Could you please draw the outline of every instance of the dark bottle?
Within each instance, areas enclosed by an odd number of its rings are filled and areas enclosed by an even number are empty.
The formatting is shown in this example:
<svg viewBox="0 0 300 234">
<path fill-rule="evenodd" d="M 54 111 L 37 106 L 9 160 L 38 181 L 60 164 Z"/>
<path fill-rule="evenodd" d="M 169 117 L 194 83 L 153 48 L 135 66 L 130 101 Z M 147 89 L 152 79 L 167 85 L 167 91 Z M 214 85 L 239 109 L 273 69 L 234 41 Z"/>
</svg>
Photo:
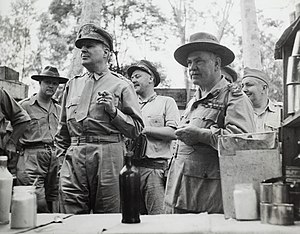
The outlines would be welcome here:
<svg viewBox="0 0 300 234">
<path fill-rule="evenodd" d="M 133 154 L 130 150 L 124 157 L 125 161 L 125 165 L 120 172 L 119 179 L 121 201 L 122 217 L 122 223 L 140 223 L 140 217 L 139 219 L 140 211 L 140 175 L 137 168 L 133 165 L 131 161 Z"/>
</svg>

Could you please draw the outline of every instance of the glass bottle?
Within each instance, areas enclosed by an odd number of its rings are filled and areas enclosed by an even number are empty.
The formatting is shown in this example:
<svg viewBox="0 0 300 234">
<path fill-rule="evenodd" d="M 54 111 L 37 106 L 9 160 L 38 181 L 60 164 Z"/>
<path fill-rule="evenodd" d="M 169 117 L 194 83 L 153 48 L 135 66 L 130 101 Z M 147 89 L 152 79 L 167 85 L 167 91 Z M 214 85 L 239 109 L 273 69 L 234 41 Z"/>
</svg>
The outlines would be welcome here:
<svg viewBox="0 0 300 234">
<path fill-rule="evenodd" d="M 12 193 L 13 178 L 12 174 L 8 171 L 7 167 L 7 163 L 8 157 L 6 156 L 0 156 L 0 224 L 8 224 L 9 222 L 9 217 L 11 201 Z"/>
<path fill-rule="evenodd" d="M 35 186 L 14 186 L 13 191 L 12 203 L 11 212 L 11 229 L 26 228 L 35 227 L 36 225 L 37 213 L 37 200 L 35 190 Z"/>
<path fill-rule="evenodd" d="M 236 219 L 239 220 L 254 220 L 258 219 L 258 212 L 257 201 L 256 192 L 253 187 L 254 186 L 250 183 L 247 183 L 243 184 L 236 184 L 235 187 L 233 194 L 235 211 Z"/>
<path fill-rule="evenodd" d="M 124 167 L 121 169 L 119 177 L 120 189 L 121 206 L 122 212 L 122 223 L 140 223 L 140 216 L 139 218 L 140 212 L 140 175 L 138 169 L 133 165 L 131 161 L 134 152 L 129 151 L 124 157 L 125 163 Z"/>
</svg>

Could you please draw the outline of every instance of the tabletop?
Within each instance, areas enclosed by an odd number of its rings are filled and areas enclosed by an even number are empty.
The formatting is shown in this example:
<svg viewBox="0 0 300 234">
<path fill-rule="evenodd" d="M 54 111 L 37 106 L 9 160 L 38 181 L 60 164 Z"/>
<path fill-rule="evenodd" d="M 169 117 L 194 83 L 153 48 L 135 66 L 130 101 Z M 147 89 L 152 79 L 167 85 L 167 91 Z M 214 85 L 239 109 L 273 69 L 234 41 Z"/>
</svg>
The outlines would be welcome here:
<svg viewBox="0 0 300 234">
<path fill-rule="evenodd" d="M 208 233 L 227 234 L 241 233 L 246 234 L 300 234 L 300 221 L 295 222 L 296 225 L 286 226 L 266 224 L 262 224 L 259 220 L 255 221 L 238 221 L 234 219 L 225 219 L 223 214 L 212 214 L 202 213 L 200 214 L 183 214 L 161 215 L 141 215 L 141 223 L 135 224 L 125 224 L 121 223 L 121 214 L 101 214 L 79 215 L 57 214 L 38 214 L 37 221 L 37 227 L 33 229 L 10 229 L 10 225 L 0 225 L 0 233 L 14 234 L 21 233 L 32 234 L 36 233 L 51 234 L 98 234 L 102 233 L 107 234 L 153 234 L 179 234 L 187 234 L 191 233 L 196 234 Z M 52 222 L 59 219 L 59 223 Z"/>
</svg>

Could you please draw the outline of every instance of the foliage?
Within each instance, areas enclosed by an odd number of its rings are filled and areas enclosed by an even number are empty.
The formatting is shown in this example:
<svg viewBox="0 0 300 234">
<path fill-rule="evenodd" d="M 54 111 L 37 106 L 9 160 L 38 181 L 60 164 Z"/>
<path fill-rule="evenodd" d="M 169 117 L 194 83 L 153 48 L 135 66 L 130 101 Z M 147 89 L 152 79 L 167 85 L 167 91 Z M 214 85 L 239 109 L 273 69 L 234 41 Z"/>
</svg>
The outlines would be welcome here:
<svg viewBox="0 0 300 234">
<path fill-rule="evenodd" d="M 11 4 L 11 16 L 0 17 L 0 46 L 1 54 L 0 63 L 1 65 L 10 67 L 20 72 L 21 74 L 21 80 L 29 74 L 32 70 L 31 66 L 33 61 L 35 60 L 34 50 L 31 47 L 32 43 L 31 34 L 31 21 L 33 23 L 35 14 L 33 6 L 36 0 L 17 0 Z"/>
<path fill-rule="evenodd" d="M 196 29 L 206 25 L 216 28 L 219 39 L 223 42 L 230 41 L 230 47 L 237 47 L 236 59 L 233 65 L 237 72 L 241 73 L 243 66 L 242 59 L 241 38 L 236 31 L 236 26 L 229 23 L 228 19 L 233 2 L 232 0 L 202 2 L 199 8 L 199 0 L 167 0 L 170 12 L 162 11 L 158 5 L 154 4 L 154 0 L 118 0 L 112 1 L 102 0 L 103 6 L 99 11 L 101 17 L 101 25 L 113 35 L 115 52 L 116 57 L 111 65 L 111 69 L 125 74 L 127 65 L 142 59 L 153 60 L 163 78 L 161 86 L 167 87 L 171 85 L 171 81 L 166 78 L 166 72 L 160 57 L 152 59 L 154 52 L 166 51 L 165 42 L 172 40 L 179 45 L 187 41 L 187 36 Z M 22 73 L 24 78 L 31 73 L 39 73 L 45 65 L 51 64 L 61 71 L 67 70 L 71 62 L 77 32 L 80 25 L 80 17 L 83 0 L 52 0 L 47 12 L 39 13 L 34 11 L 34 5 L 37 0 L 14 0 L 11 15 L 0 17 L 0 48 L 2 53 L 0 64 L 8 66 Z M 272 32 L 281 26 L 282 22 L 263 17 L 262 13 L 258 11 L 258 20 L 261 33 L 261 51 L 263 68 L 269 75 L 272 81 L 270 94 L 273 99 L 282 101 L 282 63 L 274 60 L 273 52 L 276 39 Z M 36 38 L 32 29 L 38 27 Z"/>
</svg>

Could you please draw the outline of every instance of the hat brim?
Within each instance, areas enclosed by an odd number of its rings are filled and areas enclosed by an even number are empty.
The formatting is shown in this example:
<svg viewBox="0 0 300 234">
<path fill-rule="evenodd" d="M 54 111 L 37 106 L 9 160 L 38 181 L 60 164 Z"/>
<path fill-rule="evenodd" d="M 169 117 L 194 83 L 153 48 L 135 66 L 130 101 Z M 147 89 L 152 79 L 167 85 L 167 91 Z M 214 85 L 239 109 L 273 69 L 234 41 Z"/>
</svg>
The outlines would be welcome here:
<svg viewBox="0 0 300 234">
<path fill-rule="evenodd" d="M 78 39 L 75 41 L 75 46 L 79 49 L 83 48 L 82 47 L 82 43 L 85 41 L 90 40 L 98 42 L 104 44 L 110 48 L 111 49 L 109 45 L 103 40 L 97 39 L 90 37 L 86 37 Z"/>
<path fill-rule="evenodd" d="M 174 56 L 177 62 L 186 67 L 188 66 L 187 63 L 187 59 L 189 54 L 196 51 L 208 51 L 217 54 L 221 59 L 221 65 L 222 67 L 232 63 L 235 57 L 234 53 L 228 48 L 224 46 L 218 44 L 206 42 L 193 42 L 181 46 L 174 51 Z"/>
<path fill-rule="evenodd" d="M 131 77 L 133 72 L 136 70 L 140 70 L 145 72 L 149 74 L 150 75 L 151 75 L 145 68 L 141 66 L 134 65 L 132 66 L 127 69 L 127 73 L 129 77 Z"/>
<path fill-rule="evenodd" d="M 60 77 L 53 76 L 39 75 L 35 75 L 31 76 L 31 79 L 38 81 L 40 81 L 46 78 L 50 78 L 54 79 L 52 78 L 58 79 L 59 84 L 61 84 L 65 83 L 69 80 L 68 78 Z"/>
<path fill-rule="evenodd" d="M 131 77 L 133 72 L 137 70 L 140 70 L 145 72 L 150 75 L 154 75 L 154 80 L 155 78 L 154 83 L 155 81 L 154 86 L 154 87 L 158 86 L 159 82 L 160 84 L 160 79 L 159 75 L 154 74 L 150 74 L 148 70 L 147 72 L 147 68 L 146 70 L 144 67 L 136 65 L 132 65 L 134 66 L 130 66 L 127 70 L 127 74 L 129 77 L 129 78 Z"/>
</svg>

